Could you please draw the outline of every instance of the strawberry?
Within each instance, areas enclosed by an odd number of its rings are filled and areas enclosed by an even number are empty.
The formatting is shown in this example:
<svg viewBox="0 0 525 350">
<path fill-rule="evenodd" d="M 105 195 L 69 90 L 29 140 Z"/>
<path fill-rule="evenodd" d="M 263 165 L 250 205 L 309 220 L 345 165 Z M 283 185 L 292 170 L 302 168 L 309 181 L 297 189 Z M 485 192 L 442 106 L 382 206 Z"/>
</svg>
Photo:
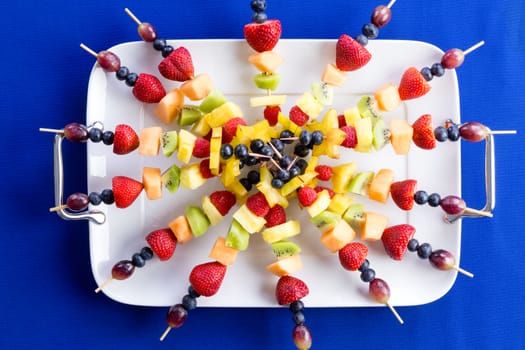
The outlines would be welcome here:
<svg viewBox="0 0 525 350">
<path fill-rule="evenodd" d="M 398 90 L 401 100 L 407 100 L 416 98 L 420 97 L 424 95 L 430 91 L 431 87 L 417 68 L 411 67 L 406 70 L 401 79 Z"/>
<path fill-rule="evenodd" d="M 338 254 L 341 265 L 347 270 L 354 271 L 358 270 L 365 260 L 367 256 L 368 252 L 368 248 L 363 244 L 359 242 L 352 242 L 349 243 L 339 250 Z"/>
<path fill-rule="evenodd" d="M 335 192 L 331 189 L 327 187 L 323 186 L 317 186 L 315 187 L 314 188 L 315 192 L 319 193 L 320 192 L 324 190 L 328 191 L 330 198 L 334 198 L 333 197 L 335 194 Z"/>
<path fill-rule="evenodd" d="M 287 219 L 286 220 L 286 215 L 285 211 L 283 207 L 277 204 L 274 207 L 270 208 L 270 209 L 265 217 L 266 223 L 265 225 L 267 228 L 279 225 L 285 223 Z"/>
<path fill-rule="evenodd" d="M 158 69 L 161 75 L 165 78 L 170 80 L 183 82 L 190 79 L 189 78 L 189 77 L 177 69 L 168 56 L 162 60 L 158 66 Z"/>
<path fill-rule="evenodd" d="M 246 126 L 247 124 L 245 120 L 243 118 L 239 117 L 235 117 L 227 121 L 223 127 L 223 134 L 222 138 L 223 138 L 222 142 L 225 143 L 229 143 L 236 135 L 237 129 L 239 125 L 241 125 Z"/>
<path fill-rule="evenodd" d="M 140 101 L 146 103 L 158 103 L 166 94 L 165 90 L 160 81 L 154 76 L 144 73 L 140 73 L 133 87 L 132 92 L 135 97 Z"/>
<path fill-rule="evenodd" d="M 206 158 L 210 156 L 210 141 L 207 140 L 203 138 L 197 138 L 194 144 L 194 149 L 193 147 L 192 155 L 197 158 Z"/>
<path fill-rule="evenodd" d="M 269 205 L 263 193 L 259 192 L 255 194 L 254 194 L 247 198 L 246 205 L 251 212 L 260 217 L 264 217 L 266 216 L 270 209 Z"/>
<path fill-rule="evenodd" d="M 150 232 L 146 237 L 148 244 L 153 251 L 159 258 L 162 261 L 169 260 L 174 253 L 176 248 L 177 242 L 176 238 L 172 231 L 168 228 L 164 228 L 166 229 L 161 229 Z"/>
<path fill-rule="evenodd" d="M 434 134 L 432 122 L 432 117 L 430 114 L 426 114 L 419 117 L 412 125 L 413 129 L 413 142 L 419 147 L 423 149 L 432 149 L 436 147 L 436 140 Z"/>
<path fill-rule="evenodd" d="M 325 165 L 319 165 L 315 167 L 315 171 L 317 172 L 317 178 L 320 180 L 325 181 L 329 181 L 331 178 L 333 174 L 333 172 L 332 167 Z"/>
<path fill-rule="evenodd" d="M 400 209 L 404 210 L 411 210 L 413 206 L 414 202 L 414 194 L 417 183 L 417 181 L 412 179 L 406 180 L 392 183 L 390 187 L 390 192 L 393 200 Z"/>
<path fill-rule="evenodd" d="M 312 204 L 314 203 L 317 198 L 317 193 L 313 188 L 306 186 L 300 188 L 297 193 L 298 199 L 300 203 L 303 207 L 308 207 Z"/>
<path fill-rule="evenodd" d="M 274 126 L 277 124 L 278 120 L 278 116 L 282 109 L 278 106 L 266 106 L 264 110 L 264 117 L 268 122 L 270 126 Z"/>
<path fill-rule="evenodd" d="M 194 74 L 194 68 L 191 56 L 188 50 L 184 47 L 180 47 L 175 49 L 172 53 L 161 62 L 158 67 L 159 71 L 164 77 L 168 79 L 182 82 L 193 78 Z"/>
<path fill-rule="evenodd" d="M 383 233 L 381 239 L 383 243 L 386 253 L 392 258 L 396 260 L 401 260 L 406 252 L 408 243 L 412 238 L 417 230 L 413 226 L 406 224 L 401 224 L 386 228 Z"/>
<path fill-rule="evenodd" d="M 352 126 L 347 125 L 347 126 L 340 127 L 341 130 L 345 132 L 347 136 L 346 136 L 345 140 L 341 143 L 341 146 L 348 148 L 355 148 L 357 144 L 358 140 L 357 141 L 357 136 L 355 128 Z"/>
<path fill-rule="evenodd" d="M 212 174 L 210 169 L 209 166 L 209 162 L 210 164 L 209 158 L 205 158 L 207 159 L 203 159 L 199 164 L 199 169 L 202 177 L 206 179 L 212 178 L 216 176 L 217 175 Z"/>
<path fill-rule="evenodd" d="M 275 294 L 279 305 L 287 305 L 292 303 L 301 299 L 309 294 L 309 290 L 306 284 L 301 280 L 292 276 L 287 275 L 280 278 L 276 286 Z"/>
<path fill-rule="evenodd" d="M 113 149 L 113 153 L 121 155 L 130 153 L 138 147 L 140 142 L 138 136 L 134 130 L 128 125 L 124 124 L 120 124 L 115 127 L 114 136 Z"/>
<path fill-rule="evenodd" d="M 271 51 L 275 46 L 280 38 L 282 32 L 282 28 L 280 20 L 268 20 L 260 24 L 256 23 L 249 23 L 244 26 L 244 35 L 247 42 L 254 50 L 258 52 Z"/>
<path fill-rule="evenodd" d="M 347 125 L 346 123 L 346 119 L 345 119 L 344 115 L 338 115 L 338 127 L 340 128 Z"/>
<path fill-rule="evenodd" d="M 116 176 L 112 178 L 112 190 L 114 198 L 115 203 L 118 208 L 125 208 L 131 205 L 135 200 L 141 192 L 144 187 L 142 183 L 128 177 L 124 176 Z"/>
<path fill-rule="evenodd" d="M 229 211 L 233 206 L 236 202 L 236 198 L 234 194 L 228 191 L 214 191 L 210 196 L 210 200 L 216 208 L 223 216 L 227 215 Z"/>
<path fill-rule="evenodd" d="M 297 125 L 299 126 L 303 126 L 309 120 L 309 116 L 304 112 L 297 106 L 293 106 L 290 110 L 289 115 L 289 119 Z"/>
<path fill-rule="evenodd" d="M 209 297 L 217 293 L 221 285 L 225 275 L 227 267 L 221 263 L 214 261 L 216 262 L 210 262 L 197 265 L 193 268 L 190 274 L 189 279 L 191 285 L 198 294 Z"/>
<path fill-rule="evenodd" d="M 343 71 L 353 71 L 358 69 L 362 67 L 367 64 L 370 60 L 372 56 L 366 48 L 349 36 L 345 34 L 340 36 L 336 45 L 336 64 L 337 68 Z"/>
</svg>

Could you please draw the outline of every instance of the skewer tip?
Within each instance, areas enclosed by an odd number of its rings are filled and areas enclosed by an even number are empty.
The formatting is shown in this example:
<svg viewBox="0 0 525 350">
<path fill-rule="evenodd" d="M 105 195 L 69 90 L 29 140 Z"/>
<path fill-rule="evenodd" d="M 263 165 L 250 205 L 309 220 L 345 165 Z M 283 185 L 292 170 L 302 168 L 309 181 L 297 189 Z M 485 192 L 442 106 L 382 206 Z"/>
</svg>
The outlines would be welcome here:
<svg viewBox="0 0 525 350">
<path fill-rule="evenodd" d="M 397 0 L 391 0 L 386 7 L 390 9 L 395 3 Z"/>
<path fill-rule="evenodd" d="M 163 333 L 160 338 L 160 341 L 163 341 L 171 330 L 171 328 L 172 327 L 168 326 Z"/>
<path fill-rule="evenodd" d="M 404 324 L 404 322 L 400 315 L 399 314 L 391 304 L 387 302 L 386 304 L 390 310 L 394 315 L 400 324 Z"/>
</svg>

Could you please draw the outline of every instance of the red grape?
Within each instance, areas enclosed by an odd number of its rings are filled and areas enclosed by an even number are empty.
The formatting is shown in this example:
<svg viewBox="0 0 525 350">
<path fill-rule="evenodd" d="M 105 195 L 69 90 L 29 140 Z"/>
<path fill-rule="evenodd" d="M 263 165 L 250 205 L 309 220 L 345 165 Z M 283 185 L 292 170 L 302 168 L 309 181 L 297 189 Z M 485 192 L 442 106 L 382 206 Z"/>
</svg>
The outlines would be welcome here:
<svg viewBox="0 0 525 350">
<path fill-rule="evenodd" d="M 68 197 L 66 203 L 68 208 L 74 211 L 79 211 L 83 210 L 87 208 L 89 204 L 89 199 L 87 195 L 82 193 L 74 193 Z"/>
<path fill-rule="evenodd" d="M 466 208 L 466 204 L 464 200 L 461 198 L 456 196 L 450 195 L 452 196 L 447 196 L 441 199 L 440 204 L 441 208 L 447 213 L 451 215 L 458 215 L 462 213 Z"/>
<path fill-rule="evenodd" d="M 133 261 L 125 260 L 121 260 L 114 265 L 112 269 L 112 278 L 118 280 L 122 280 L 126 279 L 130 277 L 134 271 L 135 267 L 132 262 Z"/>
<path fill-rule="evenodd" d="M 97 60 L 101 67 L 105 70 L 109 72 L 115 72 L 119 70 L 120 68 L 120 60 L 118 56 L 113 53 L 109 51 L 100 51 L 97 55 Z"/>
<path fill-rule="evenodd" d="M 390 289 L 386 281 L 383 280 L 379 278 L 376 278 L 370 282 L 369 289 L 369 295 L 376 301 L 380 303 L 387 304 L 390 297 Z"/>
<path fill-rule="evenodd" d="M 145 22 L 139 23 L 138 30 L 139 35 L 144 41 L 149 42 L 153 42 L 157 37 L 157 32 L 155 28 L 152 24 Z"/>
<path fill-rule="evenodd" d="M 84 125 L 77 123 L 70 123 L 65 126 L 63 132 L 64 132 L 64 136 L 69 140 L 73 142 L 84 142 L 88 140 L 89 136 L 88 129 Z"/>
<path fill-rule="evenodd" d="M 180 304 L 176 304 L 171 307 L 168 312 L 166 317 L 166 321 L 171 328 L 176 328 L 181 327 L 184 323 L 187 317 L 188 313 L 186 309 Z"/>
<path fill-rule="evenodd" d="M 455 267 L 455 259 L 453 255 L 448 251 L 441 249 L 439 250 L 433 251 L 429 258 L 429 260 L 432 266 L 438 269 L 443 270 L 449 270 Z"/>
<path fill-rule="evenodd" d="M 303 350 L 310 349 L 310 348 L 312 344 L 312 337 L 310 332 L 308 328 L 303 324 L 300 324 L 295 327 L 293 331 L 292 336 L 294 343 L 298 349 Z"/>
<path fill-rule="evenodd" d="M 451 69 L 458 67 L 463 63 L 464 59 L 464 54 L 462 50 L 455 48 L 457 49 L 451 49 L 446 52 L 443 56 L 441 62 L 441 63 L 444 68 Z"/>
<path fill-rule="evenodd" d="M 486 137 L 487 133 L 486 127 L 480 123 L 476 122 L 468 122 L 461 126 L 459 130 L 462 138 L 468 141 L 475 142 L 483 141 Z"/>
<path fill-rule="evenodd" d="M 391 18 L 391 9 L 385 5 L 381 5 L 376 7 L 372 14 L 371 18 L 371 22 L 376 26 L 379 28 L 383 27 L 390 22 Z"/>
</svg>

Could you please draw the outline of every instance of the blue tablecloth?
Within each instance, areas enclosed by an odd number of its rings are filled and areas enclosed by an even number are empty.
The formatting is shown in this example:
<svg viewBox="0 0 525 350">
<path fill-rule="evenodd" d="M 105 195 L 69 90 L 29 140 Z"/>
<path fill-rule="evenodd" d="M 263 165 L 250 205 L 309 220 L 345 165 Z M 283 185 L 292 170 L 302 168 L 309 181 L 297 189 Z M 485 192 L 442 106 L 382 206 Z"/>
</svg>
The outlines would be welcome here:
<svg viewBox="0 0 525 350">
<path fill-rule="evenodd" d="M 157 339 L 164 326 L 165 309 L 127 306 L 93 293 L 94 281 L 90 270 L 88 228 L 86 222 L 65 222 L 47 211 L 53 202 L 53 161 L 50 135 L 39 133 L 38 127 L 61 127 L 70 121 L 84 121 L 88 80 L 94 59 L 78 48 L 80 41 L 99 49 L 138 39 L 135 28 L 122 9 L 129 6 L 142 18 L 155 23 L 159 32 L 170 38 L 242 38 L 242 26 L 252 19 L 248 1 L 67 1 L 63 0 L 39 1 L 23 0 L 1 4 L 3 38 L 0 113 L 3 123 L 1 192 L 5 201 L 1 215 L 2 254 L 0 292 L 0 349 L 261 349 L 292 349 L 290 312 L 284 309 L 231 309 L 201 308 L 192 313 L 185 326 L 173 332 L 163 344 Z M 495 129 L 516 129 L 519 134 L 512 136 L 498 136 L 496 142 L 497 206 L 492 219 L 468 219 L 463 222 L 462 265 L 475 273 L 475 279 L 459 278 L 448 294 L 432 304 L 398 308 L 406 323 L 400 326 L 384 308 L 307 309 L 306 316 L 317 349 L 462 349 L 525 349 L 525 318 L 523 310 L 525 236 L 519 222 L 523 217 L 521 205 L 524 196 L 523 133 L 521 125 L 525 108 L 523 70 L 525 63 L 525 2 L 520 0 L 484 1 L 480 2 L 399 0 L 394 6 L 392 22 L 380 32 L 380 39 L 411 39 L 429 42 L 445 50 L 454 47 L 464 48 L 483 39 L 487 45 L 467 58 L 458 71 L 462 119 L 479 121 Z M 378 2 L 326 0 L 322 2 L 306 1 L 268 1 L 268 15 L 283 22 L 285 38 L 336 38 L 342 33 L 357 34 Z M 464 145 L 462 157 L 464 198 L 475 208 L 484 204 L 481 155 L 482 146 Z M 68 147 L 66 193 L 84 188 L 86 181 L 85 147 Z"/>
</svg>

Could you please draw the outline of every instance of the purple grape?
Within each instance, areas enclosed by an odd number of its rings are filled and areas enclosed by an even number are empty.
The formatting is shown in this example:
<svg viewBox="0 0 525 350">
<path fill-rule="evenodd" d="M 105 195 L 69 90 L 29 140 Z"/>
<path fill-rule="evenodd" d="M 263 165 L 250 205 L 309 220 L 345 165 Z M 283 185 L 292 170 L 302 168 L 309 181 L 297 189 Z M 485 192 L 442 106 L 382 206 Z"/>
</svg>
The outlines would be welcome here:
<svg viewBox="0 0 525 350">
<path fill-rule="evenodd" d="M 438 249 L 440 250 L 433 251 L 429 258 L 429 260 L 432 266 L 438 269 L 446 271 L 447 270 L 453 269 L 455 266 L 455 259 L 453 255 L 448 251 L 442 249 Z"/>
<path fill-rule="evenodd" d="M 100 51 L 97 55 L 97 61 L 103 69 L 109 72 L 115 72 L 119 70 L 120 68 L 120 61 L 119 57 L 115 54 L 109 51 Z"/>
<path fill-rule="evenodd" d="M 312 344 L 312 337 L 310 332 L 308 328 L 303 324 L 300 324 L 295 327 L 293 331 L 292 336 L 294 343 L 298 349 L 303 350 L 310 349 Z"/>
<path fill-rule="evenodd" d="M 376 278 L 370 282 L 369 289 L 369 294 L 371 298 L 378 302 L 383 304 L 387 304 L 390 297 L 390 289 L 386 281 L 383 280 L 379 278 Z"/>
<path fill-rule="evenodd" d="M 452 196 L 447 196 L 441 199 L 440 204 L 441 208 L 447 213 L 451 215 L 458 215 L 462 213 L 466 208 L 466 204 L 464 200 L 461 198 L 456 196 L 450 195 Z"/>
<path fill-rule="evenodd" d="M 138 29 L 139 36 L 146 42 L 153 42 L 157 37 L 157 32 L 155 28 L 152 24 L 145 22 L 143 22 L 139 24 Z"/>
<path fill-rule="evenodd" d="M 463 63 L 464 59 L 464 54 L 462 50 L 455 48 L 456 49 L 451 49 L 446 52 L 443 56 L 441 62 L 441 63 L 444 68 L 451 69 L 458 67 Z"/>
<path fill-rule="evenodd" d="M 79 123 L 68 123 L 64 128 L 63 133 L 64 131 L 64 136 L 69 140 L 73 142 L 85 142 L 87 141 L 89 137 L 89 133 L 87 127 Z"/>
<path fill-rule="evenodd" d="M 118 280 L 122 280 L 126 279 L 130 277 L 134 271 L 135 267 L 132 262 L 133 261 L 127 260 L 121 260 L 114 265 L 112 269 L 112 278 Z"/>
<path fill-rule="evenodd" d="M 168 312 L 166 316 L 166 321 L 171 328 L 178 328 L 182 326 L 186 320 L 187 318 L 188 313 L 186 309 L 184 308 L 182 304 L 176 304 L 171 307 Z"/>
<path fill-rule="evenodd" d="M 391 19 L 392 14 L 391 13 L 391 9 L 388 7 L 384 5 L 380 5 L 375 8 L 372 14 L 371 19 L 372 23 L 379 28 L 383 27 L 389 23 Z"/>
<path fill-rule="evenodd" d="M 68 197 L 66 203 L 68 208 L 74 211 L 79 211 L 83 210 L 87 208 L 89 204 L 89 198 L 86 194 L 80 193 L 74 193 Z"/>
<path fill-rule="evenodd" d="M 468 141 L 475 142 L 483 141 L 486 137 L 487 133 L 486 127 L 480 123 L 476 122 L 469 122 L 464 124 L 459 128 L 460 134 L 462 138 Z"/>
</svg>

